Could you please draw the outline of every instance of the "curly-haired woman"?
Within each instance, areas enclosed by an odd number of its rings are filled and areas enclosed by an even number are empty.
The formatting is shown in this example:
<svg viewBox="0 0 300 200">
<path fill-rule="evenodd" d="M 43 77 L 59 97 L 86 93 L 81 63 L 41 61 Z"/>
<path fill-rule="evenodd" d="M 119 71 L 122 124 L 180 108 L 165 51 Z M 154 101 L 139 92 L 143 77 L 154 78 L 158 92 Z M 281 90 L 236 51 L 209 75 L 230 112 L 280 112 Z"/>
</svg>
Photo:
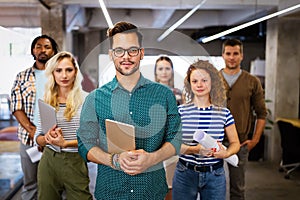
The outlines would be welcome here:
<svg viewBox="0 0 300 200">
<path fill-rule="evenodd" d="M 207 61 L 198 60 L 189 67 L 184 82 L 184 96 L 186 99 L 186 103 L 179 106 L 179 111 L 182 121 L 182 138 L 183 142 L 181 146 L 181 153 L 176 168 L 173 180 L 172 196 L 173 200 L 190 199 L 188 200 L 197 199 L 198 194 L 201 200 L 225 200 L 226 196 L 226 180 L 223 165 L 223 159 L 228 157 L 238 152 L 240 145 L 233 117 L 230 112 L 225 106 L 226 101 L 224 84 L 216 68 Z M 219 142 L 219 151 L 215 152 L 214 149 L 209 149 L 205 148 L 192 139 L 196 130 L 202 130 L 211 136 Z M 225 136 L 225 133 L 228 138 L 230 143 L 229 147 L 226 150 L 221 143 Z"/>
</svg>

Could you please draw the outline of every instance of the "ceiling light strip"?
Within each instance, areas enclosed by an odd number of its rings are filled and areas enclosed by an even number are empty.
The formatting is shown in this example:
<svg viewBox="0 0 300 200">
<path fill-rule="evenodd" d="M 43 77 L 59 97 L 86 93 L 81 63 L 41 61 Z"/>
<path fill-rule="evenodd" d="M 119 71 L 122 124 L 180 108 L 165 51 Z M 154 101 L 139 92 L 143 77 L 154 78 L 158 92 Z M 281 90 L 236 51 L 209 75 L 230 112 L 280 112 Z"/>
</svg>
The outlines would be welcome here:
<svg viewBox="0 0 300 200">
<path fill-rule="evenodd" d="M 216 39 L 231 33 L 247 27 L 258 23 L 269 19 L 277 16 L 291 11 L 296 9 L 300 7 L 300 4 L 297 4 L 297 5 L 290 7 L 280 11 L 274 13 L 258 19 L 251 21 L 241 25 L 235 27 L 219 33 L 208 37 L 203 39 L 202 42 L 205 43 L 209 42 Z"/>
<path fill-rule="evenodd" d="M 179 26 L 187 19 L 197 10 L 206 2 L 206 0 L 202 0 L 201 3 L 200 3 L 196 6 L 184 16 L 174 24 L 161 35 L 157 40 L 159 42 L 161 41 L 166 37 Z"/>
<path fill-rule="evenodd" d="M 111 28 L 113 27 L 113 24 L 109 14 L 103 0 L 99 0 L 100 6 L 101 8 L 107 23 L 110 29 Z"/>
</svg>

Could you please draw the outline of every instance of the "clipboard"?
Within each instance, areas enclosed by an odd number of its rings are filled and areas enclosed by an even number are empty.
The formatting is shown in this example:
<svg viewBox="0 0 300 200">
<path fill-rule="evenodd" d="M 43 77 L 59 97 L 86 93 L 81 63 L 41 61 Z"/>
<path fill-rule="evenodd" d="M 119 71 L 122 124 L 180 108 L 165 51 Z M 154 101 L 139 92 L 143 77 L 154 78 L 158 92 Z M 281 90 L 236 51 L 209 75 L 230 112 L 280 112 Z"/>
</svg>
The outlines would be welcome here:
<svg viewBox="0 0 300 200">
<path fill-rule="evenodd" d="M 118 153 L 131 150 L 135 150 L 136 146 L 135 145 L 135 127 L 132 125 L 116 121 L 115 120 L 105 119 L 106 132 L 107 142 L 108 153 Z"/>
<path fill-rule="evenodd" d="M 39 112 L 40 118 L 41 127 L 44 134 L 48 132 L 55 124 L 57 124 L 56 116 L 56 112 L 55 108 L 48 104 L 43 101 L 44 100 L 38 99 Z M 60 147 L 55 145 L 51 145 L 57 152 L 61 152 L 61 151 Z"/>
</svg>

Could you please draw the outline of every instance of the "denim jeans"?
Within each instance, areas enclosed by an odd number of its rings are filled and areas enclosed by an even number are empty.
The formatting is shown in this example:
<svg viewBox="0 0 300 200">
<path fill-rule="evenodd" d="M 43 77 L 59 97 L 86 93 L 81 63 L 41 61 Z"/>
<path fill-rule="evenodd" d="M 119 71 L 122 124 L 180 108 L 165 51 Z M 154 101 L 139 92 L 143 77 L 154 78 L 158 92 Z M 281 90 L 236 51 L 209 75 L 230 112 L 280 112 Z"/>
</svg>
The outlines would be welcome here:
<svg viewBox="0 0 300 200">
<path fill-rule="evenodd" d="M 172 196 L 173 200 L 196 200 L 199 192 L 200 200 L 226 200 L 226 179 L 224 170 L 223 166 L 217 169 L 210 172 L 197 172 L 193 170 L 189 169 L 178 161 L 174 175 L 173 181 L 172 192 Z"/>
</svg>

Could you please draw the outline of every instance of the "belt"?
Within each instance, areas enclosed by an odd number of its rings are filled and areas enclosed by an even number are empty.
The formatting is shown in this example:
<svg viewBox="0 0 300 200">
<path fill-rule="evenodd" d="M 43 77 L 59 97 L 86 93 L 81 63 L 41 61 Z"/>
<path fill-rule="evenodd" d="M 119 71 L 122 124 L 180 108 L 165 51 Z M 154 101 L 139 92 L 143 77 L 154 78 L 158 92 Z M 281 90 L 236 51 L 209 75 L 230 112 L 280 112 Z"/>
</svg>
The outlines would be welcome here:
<svg viewBox="0 0 300 200">
<path fill-rule="evenodd" d="M 48 155 L 49 154 L 54 157 L 58 157 L 62 158 L 69 157 L 75 157 L 79 156 L 79 153 L 77 152 L 68 152 L 60 151 L 62 152 L 57 152 L 50 148 L 46 146 L 44 149 L 44 153 L 45 151 Z"/>
<path fill-rule="evenodd" d="M 212 172 L 212 171 L 220 168 L 223 167 L 223 160 L 220 161 L 212 165 L 201 165 L 203 166 L 193 164 L 189 162 L 187 162 L 181 159 L 179 159 L 180 163 L 187 167 L 188 169 L 193 170 L 197 172 Z"/>
</svg>

